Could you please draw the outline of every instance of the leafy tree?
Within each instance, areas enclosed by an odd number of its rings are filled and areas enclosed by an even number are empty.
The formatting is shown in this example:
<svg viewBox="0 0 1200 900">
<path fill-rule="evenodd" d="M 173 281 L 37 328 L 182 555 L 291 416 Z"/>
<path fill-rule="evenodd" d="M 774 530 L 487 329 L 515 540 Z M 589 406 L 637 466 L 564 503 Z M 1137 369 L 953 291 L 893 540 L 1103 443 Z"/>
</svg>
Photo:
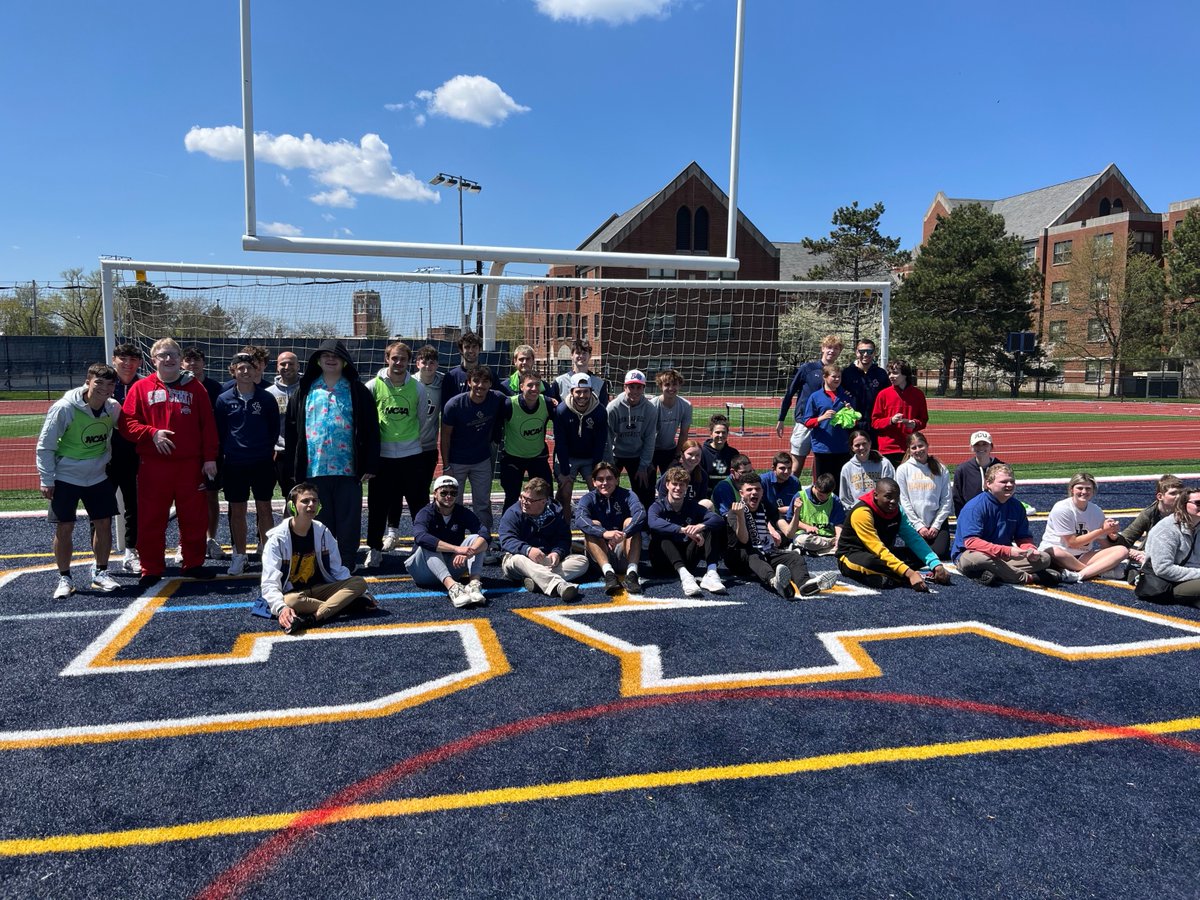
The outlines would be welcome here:
<svg viewBox="0 0 1200 900">
<path fill-rule="evenodd" d="M 1192 207 L 1175 229 L 1174 239 L 1165 243 L 1164 253 L 1167 264 L 1169 296 L 1173 302 L 1174 314 L 1172 353 L 1192 357 L 1200 355 L 1200 207 Z"/>
<path fill-rule="evenodd" d="M 136 330 L 139 334 L 159 337 L 176 333 L 177 323 L 174 318 L 171 299 L 162 289 L 147 280 L 118 287 L 116 298 L 118 333 L 128 336 Z"/>
<path fill-rule="evenodd" d="M 1151 255 L 1133 251 L 1132 244 L 1114 245 L 1098 238 L 1088 247 L 1080 248 L 1073 256 L 1068 284 L 1068 306 L 1084 324 L 1083 328 L 1069 334 L 1057 349 L 1058 355 L 1069 355 L 1106 362 L 1108 371 L 1108 395 L 1116 396 L 1120 372 L 1127 363 L 1145 356 L 1159 356 L 1162 352 L 1166 288 L 1161 267 Z"/>
<path fill-rule="evenodd" d="M 519 295 L 502 297 L 496 321 L 496 342 L 506 342 L 508 346 L 514 348 L 518 345 L 528 343 L 526 339 L 524 304 L 523 298 Z"/>
<path fill-rule="evenodd" d="M 61 275 L 65 285 L 58 293 L 54 312 L 62 322 L 65 333 L 70 335 L 99 336 L 103 334 L 103 304 L 101 288 L 102 273 L 98 268 L 85 276 L 82 268 L 77 267 L 64 270 Z"/>
<path fill-rule="evenodd" d="M 819 357 L 821 340 L 828 334 L 839 334 L 845 323 L 833 313 L 829 305 L 820 298 L 814 303 L 808 294 L 809 299 L 793 303 L 781 314 L 778 322 L 779 362 L 780 371 L 790 376 L 796 367 L 803 362 Z"/>
<path fill-rule="evenodd" d="M 35 281 L 16 285 L 7 294 L 0 296 L 0 331 L 8 335 L 55 335 L 61 333 L 61 329 L 56 321 L 59 298 L 54 294 L 45 294 Z"/>
<path fill-rule="evenodd" d="M 893 336 L 910 356 L 932 355 L 938 359 L 939 373 L 938 396 L 948 392 L 951 368 L 955 373 L 955 396 L 962 396 L 967 360 L 979 365 L 991 364 L 1009 332 L 1030 330 L 1034 296 L 1040 292 L 1041 276 L 1027 261 L 1020 238 L 1006 234 L 1003 217 L 988 212 L 980 204 L 965 204 L 940 217 L 933 233 L 915 260 L 912 271 L 893 297 Z"/>
</svg>

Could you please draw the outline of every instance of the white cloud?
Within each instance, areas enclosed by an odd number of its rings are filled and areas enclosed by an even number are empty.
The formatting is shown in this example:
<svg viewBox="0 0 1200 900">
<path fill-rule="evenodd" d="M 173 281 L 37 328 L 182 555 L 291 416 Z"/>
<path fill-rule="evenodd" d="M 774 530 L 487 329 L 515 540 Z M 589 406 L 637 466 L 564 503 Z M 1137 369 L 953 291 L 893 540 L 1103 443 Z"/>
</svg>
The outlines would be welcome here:
<svg viewBox="0 0 1200 900">
<path fill-rule="evenodd" d="M 345 227 L 341 227 L 335 230 L 335 237 L 339 231 L 341 235 L 345 237 L 352 237 L 353 233 L 350 228 Z"/>
<path fill-rule="evenodd" d="M 291 188 L 291 181 L 289 177 L 284 173 L 278 173 L 277 177 L 280 183 L 285 187 Z"/>
<path fill-rule="evenodd" d="M 347 208 L 354 208 L 357 202 L 356 198 L 349 193 L 345 188 L 337 188 L 329 191 L 320 192 L 309 197 L 312 202 L 324 206 Z"/>
<path fill-rule="evenodd" d="M 427 118 L 425 114 L 417 114 L 414 118 L 415 123 L 418 127 L 422 127 L 426 124 Z"/>
<path fill-rule="evenodd" d="M 296 226 L 286 223 L 279 222 L 265 223 L 260 221 L 257 223 L 259 231 L 272 236 L 298 237 L 303 235 L 302 229 Z"/>
<path fill-rule="evenodd" d="M 643 17 L 664 17 L 676 0 L 534 0 L 538 11 L 557 21 L 570 20 L 585 22 L 601 21 L 611 25 L 627 24 Z"/>
<path fill-rule="evenodd" d="M 384 110 L 396 112 L 403 111 L 408 109 L 415 108 L 416 104 L 411 101 L 406 102 L 392 103 L 384 104 Z"/>
<path fill-rule="evenodd" d="M 419 99 L 425 101 L 428 113 L 489 127 L 502 122 L 514 113 L 528 112 L 530 108 L 519 104 L 494 82 L 484 76 L 472 75 L 456 75 L 433 91 L 423 90 L 415 94 Z M 424 117 L 419 115 L 417 124 L 424 124 Z"/>
<path fill-rule="evenodd" d="M 326 142 L 307 134 L 300 137 L 288 134 L 257 133 L 254 138 L 255 160 L 289 169 L 306 169 L 315 181 L 329 189 L 310 196 L 310 200 L 319 205 L 353 207 L 356 201 L 354 195 L 370 195 L 396 200 L 415 200 L 439 202 L 440 196 L 411 172 L 399 173 L 393 166 L 389 146 L 376 134 L 366 133 L 357 144 L 345 140 Z M 190 152 L 198 152 L 223 161 L 240 161 L 242 157 L 242 128 L 228 125 L 212 128 L 192 127 L 185 137 L 185 147 Z"/>
<path fill-rule="evenodd" d="M 321 218 L 327 222 L 332 222 L 336 220 L 336 218 L 333 214 L 325 212 L 327 213 L 321 213 Z"/>
</svg>

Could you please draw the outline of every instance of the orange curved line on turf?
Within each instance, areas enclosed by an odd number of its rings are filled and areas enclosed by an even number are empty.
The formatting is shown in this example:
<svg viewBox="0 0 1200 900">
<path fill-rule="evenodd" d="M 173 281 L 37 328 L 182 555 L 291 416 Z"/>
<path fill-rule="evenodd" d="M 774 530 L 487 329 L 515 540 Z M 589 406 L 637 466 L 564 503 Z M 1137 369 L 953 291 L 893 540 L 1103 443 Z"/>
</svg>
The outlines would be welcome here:
<svg viewBox="0 0 1200 900">
<path fill-rule="evenodd" d="M 642 696 L 743 688 L 809 684 L 880 677 L 884 673 L 863 645 L 867 642 L 956 636 L 968 634 L 1066 661 L 1079 661 L 1124 658 L 1200 649 L 1200 634 L 1190 640 L 1181 639 L 1167 647 L 1137 647 L 1108 650 L 1065 651 L 1039 645 L 1032 640 L 974 625 L 934 626 L 898 630 L 882 629 L 877 633 L 834 636 L 839 646 L 854 662 L 856 668 L 795 675 L 769 675 L 765 673 L 739 673 L 702 682 L 662 685 L 646 684 L 647 652 L 657 649 L 657 645 L 640 645 L 630 650 L 590 633 L 578 630 L 560 619 L 565 613 L 561 606 L 512 610 L 517 614 L 573 640 L 616 657 L 620 666 L 619 684 L 621 696 Z M 1196 622 L 1139 610 L 1138 617 L 1167 625 L 1180 624 L 1195 628 Z M 1083 604 L 1127 612 L 1129 608 L 1050 589 L 1049 593 L 1087 602 Z M 632 602 L 617 605 L 643 609 L 670 609 L 668 605 Z M 607 603 L 570 608 L 566 615 L 611 606 Z"/>
<path fill-rule="evenodd" d="M 264 728 L 289 727 L 380 718 L 441 698 L 511 672 L 511 666 L 490 623 L 485 619 L 450 622 L 415 623 L 338 628 L 338 633 L 368 633 L 417 631 L 435 627 L 451 626 L 456 629 L 469 626 L 478 638 L 488 664 L 487 670 L 458 681 L 412 695 L 375 709 L 335 710 L 323 713 L 297 713 L 273 716 L 260 711 L 246 712 L 243 718 L 225 718 L 220 721 L 198 721 L 185 724 L 119 728 L 108 731 L 85 732 L 24 739 L 0 740 L 0 751 L 185 736 L 189 735 L 243 731 Z M 278 639 L 279 633 L 262 633 L 241 636 L 235 644 L 235 652 L 248 652 L 256 640 L 266 637 Z M 232 658 L 233 653 L 216 657 L 207 654 L 176 659 Z"/>
<path fill-rule="evenodd" d="M 1003 752 L 1044 749 L 1115 740 L 1137 740 L 1146 736 L 1200 730 L 1200 717 L 1129 726 L 1117 726 L 1016 737 L 982 739 L 880 748 L 754 763 L 649 772 L 363 803 L 353 803 L 333 808 L 216 819 L 170 826 L 35 838 L 0 840 L 0 856 L 18 856 L 154 845 L 240 834 L 274 832 L 291 827 L 306 818 L 319 818 L 321 824 L 369 820 L 493 806 L 728 781 L 778 777 L 860 766 L 922 761 Z"/>
</svg>

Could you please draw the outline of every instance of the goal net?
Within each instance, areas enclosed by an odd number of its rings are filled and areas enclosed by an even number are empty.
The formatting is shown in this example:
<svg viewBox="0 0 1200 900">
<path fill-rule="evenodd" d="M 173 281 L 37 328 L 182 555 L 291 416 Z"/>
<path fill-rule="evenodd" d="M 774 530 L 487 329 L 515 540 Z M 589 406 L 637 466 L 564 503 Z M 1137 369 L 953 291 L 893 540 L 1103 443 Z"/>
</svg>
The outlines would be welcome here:
<svg viewBox="0 0 1200 900">
<path fill-rule="evenodd" d="M 817 282 L 741 282 L 734 280 L 624 280 L 534 276 L 466 276 L 428 272 L 398 273 L 188 265 L 104 261 L 110 288 L 114 340 L 131 341 L 146 350 L 157 339 L 169 334 L 185 346 L 198 345 L 217 369 L 244 344 L 258 344 L 273 353 L 292 349 L 303 359 L 327 337 L 342 338 L 361 372 L 372 372 L 382 364 L 384 345 L 396 337 L 416 348 L 430 342 L 440 349 L 444 366 L 457 361 L 454 344 L 465 328 L 485 335 L 484 361 L 507 374 L 513 348 L 524 343 L 534 348 L 540 374 L 550 379 L 569 369 L 576 338 L 592 345 L 591 370 L 618 386 L 628 369 L 642 369 L 650 379 L 663 369 L 674 368 L 684 377 L 686 395 L 724 395 L 737 398 L 777 398 L 800 362 L 818 357 L 821 337 L 836 332 L 849 347 L 859 336 L 872 338 L 886 354 L 887 322 L 881 286 L 831 286 Z"/>
</svg>

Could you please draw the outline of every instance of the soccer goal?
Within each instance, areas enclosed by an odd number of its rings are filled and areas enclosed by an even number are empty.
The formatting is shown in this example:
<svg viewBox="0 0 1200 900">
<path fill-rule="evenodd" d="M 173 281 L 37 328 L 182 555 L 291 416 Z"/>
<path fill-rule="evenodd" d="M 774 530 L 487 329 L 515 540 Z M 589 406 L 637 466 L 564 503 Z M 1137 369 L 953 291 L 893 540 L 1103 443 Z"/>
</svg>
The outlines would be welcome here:
<svg viewBox="0 0 1200 900">
<path fill-rule="evenodd" d="M 569 368 L 576 338 L 592 345 L 592 370 L 618 386 L 628 369 L 641 369 L 651 378 L 668 367 L 682 373 L 689 393 L 763 398 L 778 396 L 798 363 L 818 356 L 821 337 L 836 332 L 849 346 L 858 336 L 874 339 L 887 359 L 889 292 L 888 284 L 651 279 L 629 280 L 509 275 L 463 277 L 457 274 L 220 266 L 103 259 L 107 351 L 118 342 L 131 341 L 146 350 L 157 339 L 169 334 L 185 345 L 199 345 L 217 367 L 243 344 L 261 344 L 273 352 L 292 349 L 304 358 L 326 338 L 343 338 L 361 371 L 371 372 L 382 363 L 382 349 L 391 338 L 438 346 L 448 364 L 456 341 L 466 329 L 486 335 L 489 364 L 507 368 L 512 350 L 521 343 L 533 347 L 542 376 L 553 377 Z"/>
</svg>

